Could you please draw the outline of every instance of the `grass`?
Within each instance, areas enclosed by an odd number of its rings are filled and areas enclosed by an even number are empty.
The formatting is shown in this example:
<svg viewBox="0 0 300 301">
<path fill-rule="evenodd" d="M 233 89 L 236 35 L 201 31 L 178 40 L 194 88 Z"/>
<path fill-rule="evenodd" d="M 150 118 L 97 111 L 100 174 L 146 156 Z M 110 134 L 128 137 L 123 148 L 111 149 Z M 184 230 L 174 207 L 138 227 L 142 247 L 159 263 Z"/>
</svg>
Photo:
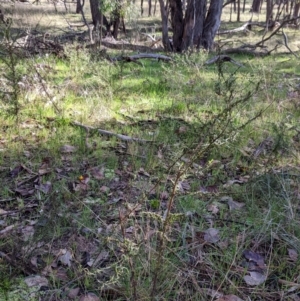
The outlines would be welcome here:
<svg viewBox="0 0 300 301">
<path fill-rule="evenodd" d="M 233 56 L 245 66 L 239 69 L 234 64 L 224 64 L 220 70 L 216 65 L 204 65 L 210 54 L 203 52 L 172 56 L 172 63 L 144 59 L 141 65 L 130 63 L 110 63 L 85 50 L 76 51 L 77 44 L 67 46 L 68 59 L 40 55 L 20 59 L 15 63 L 20 77 L 17 103 L 20 109 L 13 114 L 7 111 L 11 100 L 4 92 L 1 98 L 0 176 L 3 188 L 0 192 L 0 300 L 39 300 L 67 300 L 68 290 L 78 288 L 78 294 L 73 299 L 88 293 L 94 293 L 104 300 L 218 300 L 216 293 L 226 295 L 234 294 L 244 300 L 295 300 L 298 289 L 299 217 L 299 177 L 298 164 L 299 152 L 298 63 L 296 57 L 277 54 L 264 58 L 253 58 L 242 55 Z M 150 141 L 145 144 L 120 140 L 115 137 L 99 135 L 97 128 Z M 267 279 L 260 284 L 250 286 L 244 278 L 251 270 L 261 272 Z M 46 288 L 40 289 L 38 285 L 31 288 L 24 284 L 29 275 L 46 277 Z M 75 121 L 95 128 L 88 131 L 74 124 Z M 1 80 L 5 80 L 5 63 L 1 61 Z M 250 250 L 255 253 L 250 260 L 243 254 Z M 212 228 L 218 231 L 209 237 L 207 230 Z M 7 89 L 11 88 L 10 81 L 6 79 Z M 256 263 L 259 256 L 263 257 L 263 262 Z"/>
</svg>

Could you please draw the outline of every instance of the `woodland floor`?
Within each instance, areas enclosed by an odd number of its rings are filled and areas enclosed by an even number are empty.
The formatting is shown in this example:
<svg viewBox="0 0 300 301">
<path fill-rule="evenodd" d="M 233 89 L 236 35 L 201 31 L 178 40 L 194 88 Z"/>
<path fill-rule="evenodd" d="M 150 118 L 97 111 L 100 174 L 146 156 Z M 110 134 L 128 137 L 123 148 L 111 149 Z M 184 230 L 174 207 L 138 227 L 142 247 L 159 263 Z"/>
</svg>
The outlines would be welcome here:
<svg viewBox="0 0 300 301">
<path fill-rule="evenodd" d="M 271 55 L 264 57 L 232 55 L 235 63 L 206 64 L 217 53 L 189 52 L 182 55 L 167 54 L 172 60 L 143 59 L 136 61 L 113 61 L 117 57 L 127 57 L 137 52 L 107 48 L 84 48 L 89 39 L 86 30 L 78 27 L 74 33 L 74 23 L 82 24 L 78 15 L 64 12 L 63 4 L 58 6 L 58 16 L 50 5 L 38 6 L 18 3 L 13 15 L 14 22 L 7 31 L 13 39 L 27 37 L 29 29 L 35 32 L 34 44 L 38 53 L 32 53 L 32 46 L 25 51 L 17 44 L 0 43 L 0 79 L 2 88 L 0 106 L 0 177 L 2 185 L 0 192 L 0 300 L 194 300 L 238 301 L 243 300 L 300 300 L 299 254 L 300 250 L 300 202 L 299 185 L 300 127 L 299 122 L 300 72 L 297 43 L 298 31 L 286 28 L 292 54 L 284 45 Z M 159 20 L 154 18 L 135 18 L 139 13 L 137 8 L 129 18 L 126 42 L 149 46 L 142 33 L 150 34 L 159 27 Z M 217 38 L 218 45 L 256 42 L 263 37 L 258 31 Z M 283 37 L 279 35 L 267 43 L 272 48 Z M 235 28 L 242 24 L 224 23 L 224 28 Z"/>
</svg>

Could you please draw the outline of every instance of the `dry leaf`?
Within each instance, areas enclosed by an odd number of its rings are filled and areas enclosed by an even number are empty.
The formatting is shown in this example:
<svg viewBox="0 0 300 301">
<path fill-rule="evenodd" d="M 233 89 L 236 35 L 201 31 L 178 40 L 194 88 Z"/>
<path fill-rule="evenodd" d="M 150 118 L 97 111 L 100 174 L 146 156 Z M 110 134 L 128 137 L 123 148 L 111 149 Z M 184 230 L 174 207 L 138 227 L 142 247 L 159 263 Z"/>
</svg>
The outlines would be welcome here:
<svg viewBox="0 0 300 301">
<path fill-rule="evenodd" d="M 61 153 L 74 153 L 77 149 L 76 147 L 69 145 L 65 144 L 67 145 L 63 145 L 60 149 Z"/>
<path fill-rule="evenodd" d="M 99 297 L 93 293 L 87 293 L 86 295 L 82 295 L 79 300 L 80 301 L 100 301 Z"/>
<path fill-rule="evenodd" d="M 62 255 L 58 257 L 58 259 L 62 264 L 67 266 L 69 267 L 71 266 L 71 262 L 73 258 L 73 256 L 71 252 L 65 249 L 61 249 L 63 250 L 60 250 L 62 254 Z"/>
<path fill-rule="evenodd" d="M 35 231 L 33 226 L 25 226 L 21 231 L 23 235 L 22 239 L 25 241 L 27 241 L 33 236 Z"/>
<path fill-rule="evenodd" d="M 227 202 L 228 205 L 231 212 L 232 211 L 237 209 L 241 209 L 245 204 L 244 203 L 240 203 L 235 201 L 233 201 L 232 197 L 226 196 L 225 196 L 221 198 L 220 201 L 225 202 Z"/>
<path fill-rule="evenodd" d="M 138 172 L 139 175 L 144 175 L 142 176 L 150 177 L 150 174 L 145 171 L 144 168 L 140 168 Z"/>
<path fill-rule="evenodd" d="M 186 181 L 179 181 L 177 185 L 177 187 L 179 191 L 184 193 L 185 192 L 189 190 L 190 190 L 190 186 L 188 182 Z"/>
<path fill-rule="evenodd" d="M 30 287 L 37 287 L 39 288 L 43 286 L 48 286 L 48 281 L 45 277 L 37 275 L 33 276 L 30 276 L 25 278 L 24 280 L 27 286 Z"/>
<path fill-rule="evenodd" d="M 35 188 L 41 191 L 45 194 L 47 194 L 51 191 L 52 187 L 52 183 L 48 181 L 46 183 L 38 185 L 35 185 Z"/>
<path fill-rule="evenodd" d="M 166 191 L 164 191 L 160 193 L 160 200 L 168 200 L 169 196 L 169 193 Z"/>
<path fill-rule="evenodd" d="M 243 301 L 243 300 L 235 295 L 231 294 L 229 295 L 225 295 L 220 298 L 219 298 L 215 301 Z"/>
<path fill-rule="evenodd" d="M 250 250 L 246 250 L 243 252 L 243 256 L 248 260 L 251 262 L 254 262 L 260 269 L 264 269 L 265 268 L 264 257 Z"/>
<path fill-rule="evenodd" d="M 291 261 L 296 262 L 298 258 L 298 254 L 296 250 L 292 249 L 288 249 L 288 253 L 291 260 Z"/>
<path fill-rule="evenodd" d="M 22 165 L 18 165 L 20 166 L 16 166 L 10 173 L 10 176 L 13 178 L 17 177 L 20 172 L 24 170 L 23 166 Z"/>
<path fill-rule="evenodd" d="M 211 243 L 215 243 L 219 241 L 220 239 L 219 234 L 219 230 L 218 230 L 214 228 L 209 228 L 209 229 L 205 231 L 204 240 L 207 242 Z"/>
<path fill-rule="evenodd" d="M 208 211 L 214 213 L 212 214 L 217 214 L 219 211 L 219 207 L 217 205 L 213 204 L 209 204 L 207 207 L 207 209 Z"/>
<path fill-rule="evenodd" d="M 268 277 L 260 273 L 256 272 L 250 272 L 250 275 L 247 275 L 243 277 L 246 283 L 251 286 L 256 286 L 261 284 L 265 282 L 267 278 Z"/>
<path fill-rule="evenodd" d="M 57 279 L 63 282 L 68 282 L 70 280 L 67 274 L 67 272 L 65 268 L 64 268 L 61 267 L 56 270 L 55 269 L 52 273 L 52 277 L 53 276 Z"/>
<path fill-rule="evenodd" d="M 66 288 L 65 290 L 67 294 L 67 295 L 70 299 L 74 299 L 78 296 L 80 289 L 81 288 L 78 287 L 74 288 Z"/>
<path fill-rule="evenodd" d="M 0 208 L 0 215 L 5 215 L 9 212 L 7 211 L 6 211 Z"/>
<path fill-rule="evenodd" d="M 244 203 L 240 203 L 232 200 L 228 200 L 228 203 L 227 201 L 230 211 L 241 209 L 245 204 Z"/>
<path fill-rule="evenodd" d="M 8 226 L 1 230 L 0 233 L 1 236 L 8 233 L 9 232 L 15 227 L 15 225 L 11 225 L 9 226 Z"/>
<path fill-rule="evenodd" d="M 104 178 L 104 167 L 101 168 L 101 169 L 98 167 L 94 167 L 89 169 L 88 168 L 88 172 L 90 172 L 91 176 L 96 179 L 99 180 L 105 179 Z"/>
</svg>

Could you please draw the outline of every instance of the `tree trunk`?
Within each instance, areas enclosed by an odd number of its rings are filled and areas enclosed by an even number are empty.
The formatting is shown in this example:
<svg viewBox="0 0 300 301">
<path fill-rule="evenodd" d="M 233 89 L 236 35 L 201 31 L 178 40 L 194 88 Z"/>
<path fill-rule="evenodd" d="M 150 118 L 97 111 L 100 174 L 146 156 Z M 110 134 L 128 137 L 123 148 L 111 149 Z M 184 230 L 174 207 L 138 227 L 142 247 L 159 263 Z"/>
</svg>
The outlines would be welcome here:
<svg viewBox="0 0 300 301">
<path fill-rule="evenodd" d="M 157 0 L 155 0 L 154 9 L 153 14 L 155 17 L 156 13 Z"/>
<path fill-rule="evenodd" d="M 300 7 L 300 3 L 296 3 L 294 6 L 293 13 L 293 18 L 297 18 L 299 15 Z M 294 23 L 296 25 L 298 25 L 299 21 L 300 20 L 295 20 Z"/>
<path fill-rule="evenodd" d="M 174 1 L 170 1 L 170 8 L 171 18 L 173 33 L 173 50 L 177 52 L 181 51 L 182 42 L 183 28 L 183 15 L 182 4 L 181 0 L 172 0 Z"/>
<path fill-rule="evenodd" d="M 152 5 L 152 1 L 150 0 L 148 0 L 148 14 L 149 18 L 151 15 Z"/>
<path fill-rule="evenodd" d="M 223 4 L 223 0 L 210 0 L 209 8 L 207 13 L 207 0 L 187 0 L 187 6 L 185 12 L 183 9 L 182 0 L 169 0 L 169 4 L 171 16 L 171 23 L 173 31 L 173 50 L 177 52 L 181 52 L 195 46 L 196 44 L 197 48 L 203 47 L 206 49 L 212 49 L 214 39 L 220 25 L 220 21 Z M 166 50 L 170 51 L 170 44 L 168 34 L 168 15 L 164 0 L 159 0 L 161 10 L 163 34 L 163 44 Z"/>
<path fill-rule="evenodd" d="M 213 46 L 213 42 L 216 34 L 220 26 L 222 9 L 223 4 L 223 0 L 211 0 L 210 5 L 207 16 L 205 20 L 205 24 L 204 28 L 203 33 L 201 44 L 200 46 L 202 46 L 206 49 L 211 49 Z"/>
<path fill-rule="evenodd" d="M 193 47 L 193 44 L 200 45 L 204 26 L 204 22 L 206 13 L 206 9 L 207 1 L 205 0 L 199 0 L 197 1 L 189 0 L 187 6 L 185 14 L 183 33 L 181 51 L 186 50 L 190 47 Z"/>
<path fill-rule="evenodd" d="M 260 13 L 261 6 L 262 2 L 262 0 L 253 0 L 252 6 L 250 11 L 254 13 Z"/>
<path fill-rule="evenodd" d="M 240 14 L 241 10 L 240 1 L 242 0 L 237 0 L 237 22 L 240 22 Z"/>
<path fill-rule="evenodd" d="M 143 0 L 141 0 L 141 16 L 143 16 L 143 10 L 144 12 L 143 7 Z"/>
<path fill-rule="evenodd" d="M 77 0 L 76 5 L 76 14 L 80 14 L 82 9 L 83 9 L 85 1 L 83 0 L 82 4 L 81 5 L 81 0 Z"/>
<path fill-rule="evenodd" d="M 273 6 L 274 8 L 273 0 L 267 0 L 267 4 L 266 17 L 266 22 L 268 27 L 272 27 L 273 25 Z"/>
<path fill-rule="evenodd" d="M 90 4 L 92 19 L 95 30 L 99 29 L 101 20 L 100 5 L 100 1 L 98 0 L 90 0 Z"/>
<path fill-rule="evenodd" d="M 164 2 L 164 0 L 159 0 L 161 13 L 162 25 L 162 40 L 164 48 L 167 51 L 172 51 L 172 49 L 169 38 L 168 33 L 168 9 Z"/>
</svg>

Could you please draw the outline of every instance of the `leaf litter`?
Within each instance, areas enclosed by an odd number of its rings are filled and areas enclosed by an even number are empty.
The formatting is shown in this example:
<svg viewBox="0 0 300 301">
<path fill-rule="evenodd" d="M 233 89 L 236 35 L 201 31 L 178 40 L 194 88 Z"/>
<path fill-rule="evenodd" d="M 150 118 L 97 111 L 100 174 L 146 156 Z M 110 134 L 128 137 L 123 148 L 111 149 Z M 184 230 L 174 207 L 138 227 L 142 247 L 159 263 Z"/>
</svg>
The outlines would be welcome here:
<svg viewBox="0 0 300 301">
<path fill-rule="evenodd" d="M 135 254 L 143 244 L 149 255 L 152 251 L 152 241 L 158 235 L 163 214 L 164 205 L 171 197 L 173 180 L 161 181 L 157 186 L 157 178 L 154 171 L 140 167 L 136 168 L 127 161 L 116 169 L 106 168 L 105 164 L 83 162 L 74 166 L 73 159 L 79 149 L 71 145 L 64 145 L 60 150 L 62 154 L 62 165 L 56 166 L 53 159 L 46 157 L 35 168 L 20 164 L 11 170 L 9 178 L 15 180 L 15 187 L 11 186 L 11 190 L 22 200 L 24 211 L 18 208 L 14 211 L 21 217 L 16 220 L 8 219 L 8 212 L 14 207 L 13 203 L 17 198 L 8 201 L 2 212 L 8 223 L 1 227 L 0 234 L 4 237 L 20 234 L 20 240 L 32 246 L 21 248 L 18 259 L 30 251 L 31 255 L 23 269 L 37 274 L 28 280 L 28 286 L 49 286 L 49 279 L 54 279 L 66 284 L 75 279 L 84 277 L 90 272 L 95 274 L 95 280 L 103 285 L 115 277 L 115 264 L 122 263 L 127 253 Z M 209 286 L 212 278 L 217 272 L 209 260 L 210 254 L 222 253 L 237 241 L 244 245 L 244 240 L 239 240 L 244 229 L 239 223 L 229 219 L 246 212 L 246 204 L 233 196 L 226 195 L 220 198 L 219 193 L 235 184 L 242 185 L 248 182 L 249 178 L 245 175 L 230 179 L 225 184 L 197 185 L 192 181 L 206 180 L 199 170 L 205 168 L 208 162 L 192 165 L 189 177 L 178 181 L 176 188 L 176 199 L 184 199 L 191 194 L 196 200 L 200 198 L 210 216 L 201 213 L 181 214 L 177 202 L 172 208 L 174 219 L 166 239 L 168 243 L 178 244 L 180 251 L 189 255 L 181 258 L 182 262 L 189 265 L 195 271 L 197 286 Z M 231 269 L 249 288 L 267 283 L 267 273 L 264 255 L 247 249 L 236 255 L 242 257 L 242 261 L 232 260 Z M 33 242 L 36 234 L 40 233 L 41 229 L 55 227 L 55 222 L 59 217 L 68 220 L 69 229 L 49 242 L 44 242 L 38 245 Z M 247 293 L 241 289 L 241 298 L 234 294 L 230 294 L 222 283 L 216 283 L 215 288 L 219 290 L 215 297 L 219 301 L 235 301 L 246 300 Z M 101 292 L 95 294 L 87 292 L 78 287 L 66 289 L 69 297 L 81 300 L 100 300 Z M 68 184 L 61 193 L 67 196 L 57 202 L 56 182 L 64 180 Z M 102 290 L 116 295 L 123 294 L 118 283 Z M 288 260 L 295 263 L 299 256 L 295 249 L 288 248 Z M 225 166 L 226 162 L 213 160 L 210 167 Z M 161 203 L 157 208 L 146 205 L 152 199 L 157 200 Z M 232 225 L 239 225 L 240 231 L 225 234 Z M 87 207 L 89 216 L 82 223 L 81 216 Z M 159 160 L 166 160 L 166 153 L 159 150 Z M 60 208 L 54 216 L 50 211 L 57 206 Z M 190 282 L 195 283 L 195 278 L 186 274 Z M 167 179 L 175 179 L 174 175 L 168 175 Z M 255 151 L 256 159 L 262 155 Z M 150 220 L 144 225 L 145 217 Z M 9 254 L 9 250 L 5 250 L 3 254 Z M 254 236 L 253 245 L 257 246 Z M 10 264 L 15 264 L 13 259 Z"/>
</svg>

